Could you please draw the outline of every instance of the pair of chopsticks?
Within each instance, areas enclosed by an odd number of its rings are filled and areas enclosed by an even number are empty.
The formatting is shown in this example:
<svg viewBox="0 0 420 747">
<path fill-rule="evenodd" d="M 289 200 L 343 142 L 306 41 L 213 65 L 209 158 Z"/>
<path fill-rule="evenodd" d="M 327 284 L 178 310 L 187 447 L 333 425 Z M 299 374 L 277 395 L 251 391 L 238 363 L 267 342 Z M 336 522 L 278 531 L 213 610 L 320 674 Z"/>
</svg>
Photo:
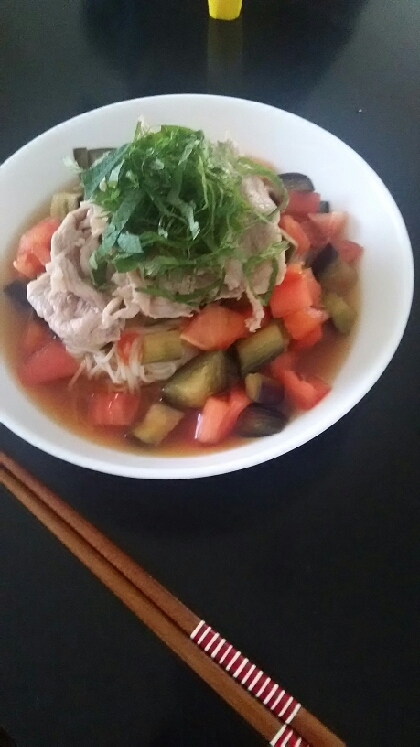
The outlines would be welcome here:
<svg viewBox="0 0 420 747">
<path fill-rule="evenodd" d="M 174 652 L 274 747 L 344 747 L 344 743 L 323 725 L 282 688 L 191 611 L 77 512 L 5 454 L 1 454 L 0 478 L 5 487 L 34 515 L 147 626 Z"/>
</svg>

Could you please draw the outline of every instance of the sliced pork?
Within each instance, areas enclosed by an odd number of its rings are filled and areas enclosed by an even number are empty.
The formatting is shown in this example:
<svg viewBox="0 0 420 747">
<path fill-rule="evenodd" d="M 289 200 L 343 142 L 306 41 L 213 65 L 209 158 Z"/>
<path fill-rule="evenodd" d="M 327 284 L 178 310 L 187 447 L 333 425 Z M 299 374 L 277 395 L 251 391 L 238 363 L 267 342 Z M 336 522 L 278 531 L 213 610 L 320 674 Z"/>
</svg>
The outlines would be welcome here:
<svg viewBox="0 0 420 747">
<path fill-rule="evenodd" d="M 77 356 L 98 350 L 108 343 L 118 339 L 123 325 L 122 321 L 110 318 L 107 324 L 103 324 L 102 313 L 110 300 L 109 296 L 95 289 L 87 272 L 89 258 L 99 243 L 98 238 L 93 235 L 86 208 L 81 208 L 68 214 L 52 238 L 51 245 L 51 261 L 46 265 L 45 272 L 28 284 L 27 291 L 28 300 L 41 318 L 45 319 L 51 329 L 64 343 L 69 352 Z"/>
</svg>

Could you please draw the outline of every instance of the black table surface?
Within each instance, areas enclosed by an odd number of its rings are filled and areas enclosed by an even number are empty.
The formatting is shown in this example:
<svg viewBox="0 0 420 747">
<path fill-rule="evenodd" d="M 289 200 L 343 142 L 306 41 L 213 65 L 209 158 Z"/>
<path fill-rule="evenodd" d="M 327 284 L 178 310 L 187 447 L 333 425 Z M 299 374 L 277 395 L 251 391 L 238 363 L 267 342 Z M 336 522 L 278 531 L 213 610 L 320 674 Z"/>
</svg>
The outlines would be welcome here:
<svg viewBox="0 0 420 747">
<path fill-rule="evenodd" d="M 3 448 L 59 493 L 191 607 L 264 668 L 351 745 L 366 747 L 420 744 L 419 612 L 420 526 L 419 340 L 420 308 L 416 295 L 406 334 L 391 364 L 373 390 L 340 422 L 309 444 L 283 457 L 247 471 L 199 481 L 135 481 L 101 475 L 66 464 L 32 448 L 3 428 L 0 433 Z M 168 92 L 213 92 L 260 100 L 295 112 L 330 130 L 358 151 L 383 178 L 403 212 L 416 256 L 419 239 L 420 147 L 420 4 L 413 0 L 246 0 L 242 19 L 231 24 L 209 21 L 205 0 L 1 0 L 0 9 L 0 160 L 50 126 L 81 112 L 116 100 Z M 19 747 L 135 747 L 234 745 L 253 747 L 264 742 L 161 643 L 5 490 L 0 501 L 0 721 Z"/>
</svg>

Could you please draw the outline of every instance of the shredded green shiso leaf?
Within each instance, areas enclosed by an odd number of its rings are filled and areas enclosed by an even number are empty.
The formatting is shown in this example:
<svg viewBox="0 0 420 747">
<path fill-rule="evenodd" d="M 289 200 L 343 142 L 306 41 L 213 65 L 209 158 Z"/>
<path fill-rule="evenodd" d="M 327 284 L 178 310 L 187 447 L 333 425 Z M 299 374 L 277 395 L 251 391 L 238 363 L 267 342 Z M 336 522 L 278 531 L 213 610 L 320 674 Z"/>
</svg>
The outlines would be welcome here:
<svg viewBox="0 0 420 747">
<path fill-rule="evenodd" d="M 109 152 L 80 175 L 86 198 L 102 208 L 107 215 L 108 222 L 100 245 L 91 257 L 92 278 L 96 286 L 102 286 L 106 281 L 109 268 L 121 272 L 137 270 L 145 281 L 143 292 L 196 306 L 207 303 L 216 297 L 224 281 L 226 259 L 235 258 L 241 261 L 244 274 L 252 287 L 252 274 L 257 266 L 268 259 L 272 262 L 272 279 L 264 303 L 271 294 L 278 268 L 277 257 L 288 245 L 284 242 L 272 244 L 257 255 L 244 256 L 240 241 L 244 231 L 256 222 L 267 222 L 272 216 L 259 212 L 252 207 L 243 194 L 241 186 L 244 177 L 253 175 L 269 179 L 283 199 L 280 209 L 287 203 L 287 193 L 280 178 L 272 170 L 236 153 L 229 142 L 210 143 L 202 132 L 175 125 L 162 125 L 158 131 L 149 130 L 139 122 L 132 142 Z M 184 295 L 171 291 L 171 282 L 203 274 L 212 281 Z"/>
</svg>

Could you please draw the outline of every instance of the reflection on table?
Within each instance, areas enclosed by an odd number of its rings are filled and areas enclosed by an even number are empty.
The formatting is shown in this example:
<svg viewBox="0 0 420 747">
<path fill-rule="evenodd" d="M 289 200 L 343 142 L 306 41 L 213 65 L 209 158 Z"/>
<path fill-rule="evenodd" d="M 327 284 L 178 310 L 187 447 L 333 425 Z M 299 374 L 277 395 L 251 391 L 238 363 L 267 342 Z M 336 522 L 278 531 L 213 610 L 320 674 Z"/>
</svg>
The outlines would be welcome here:
<svg viewBox="0 0 420 747">
<path fill-rule="evenodd" d="M 268 99 L 267 91 L 272 102 L 287 108 L 292 99 L 296 108 L 297 91 L 301 100 L 305 98 L 348 40 L 358 16 L 366 0 L 354 0 L 350 3 L 339 0 L 318 0 L 315 12 L 312 0 L 247 0 L 240 18 L 233 22 L 214 21 L 208 16 L 206 3 L 193 0 L 117 0 L 82 0 L 82 19 L 87 37 L 92 45 L 109 64 L 123 75 L 127 84 L 127 97 L 133 97 L 166 92 L 197 91 L 235 95 L 245 95 L 249 98 Z"/>
</svg>

